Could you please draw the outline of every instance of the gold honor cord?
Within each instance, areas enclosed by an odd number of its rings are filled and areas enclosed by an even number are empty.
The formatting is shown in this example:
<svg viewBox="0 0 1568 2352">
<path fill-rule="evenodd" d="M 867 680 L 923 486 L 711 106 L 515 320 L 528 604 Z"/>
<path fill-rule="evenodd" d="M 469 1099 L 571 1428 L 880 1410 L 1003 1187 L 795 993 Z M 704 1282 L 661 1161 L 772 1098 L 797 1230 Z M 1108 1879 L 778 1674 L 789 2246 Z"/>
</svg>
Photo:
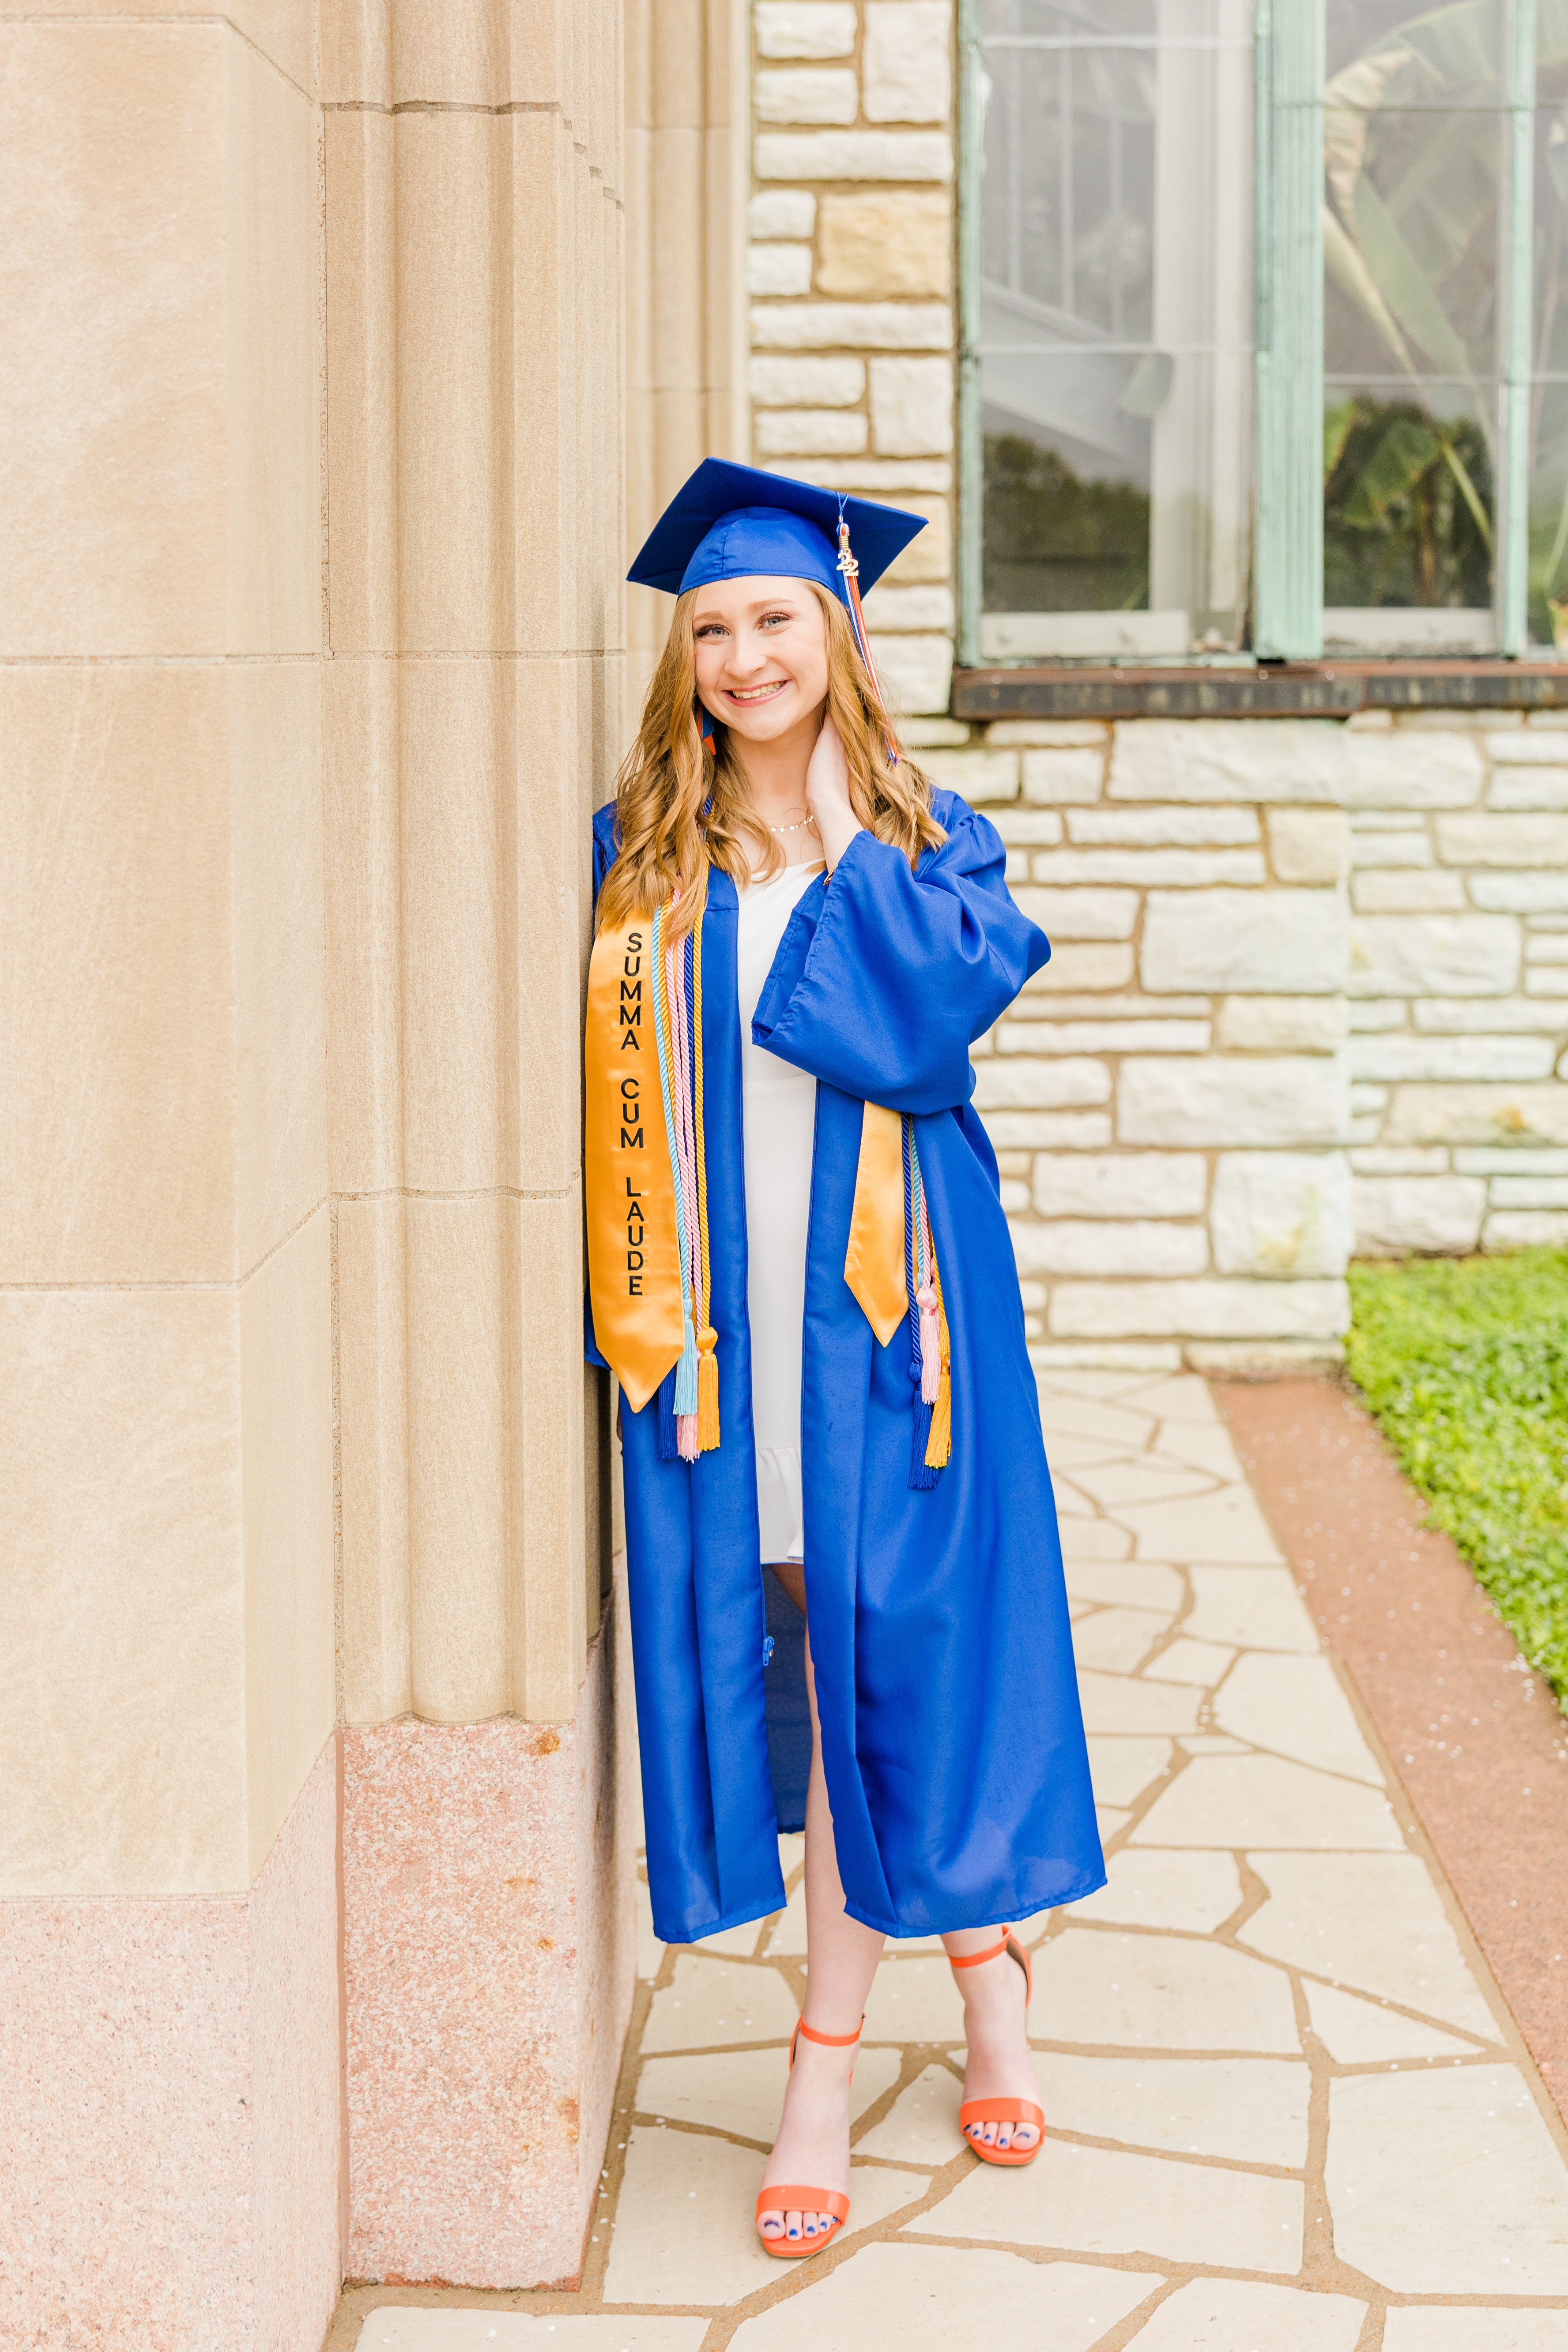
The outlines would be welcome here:
<svg viewBox="0 0 1568 2352">
<path fill-rule="evenodd" d="M 682 1289 L 672 1171 L 666 1133 L 656 1039 L 651 919 L 636 916 L 628 924 L 599 933 L 591 956 L 585 1040 L 585 1198 L 590 1288 L 595 1336 L 634 1410 L 641 1411 L 682 1352 Z"/>
</svg>

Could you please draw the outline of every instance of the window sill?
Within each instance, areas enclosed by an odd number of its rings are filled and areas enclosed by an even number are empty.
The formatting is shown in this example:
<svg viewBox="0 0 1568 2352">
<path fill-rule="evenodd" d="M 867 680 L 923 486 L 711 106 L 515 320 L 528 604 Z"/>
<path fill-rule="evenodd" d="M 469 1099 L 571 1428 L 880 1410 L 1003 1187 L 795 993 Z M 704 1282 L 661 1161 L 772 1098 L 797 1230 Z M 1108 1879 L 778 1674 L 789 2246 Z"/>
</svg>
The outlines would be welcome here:
<svg viewBox="0 0 1568 2352">
<path fill-rule="evenodd" d="M 954 668 L 952 716 L 971 722 L 1009 719 L 1108 719 L 1142 717 L 1346 717 L 1362 710 L 1568 709 L 1568 662 L 1474 658 L 1442 660 L 1332 660 L 1310 663 L 1142 667 L 1055 663 L 1026 667 Z"/>
</svg>

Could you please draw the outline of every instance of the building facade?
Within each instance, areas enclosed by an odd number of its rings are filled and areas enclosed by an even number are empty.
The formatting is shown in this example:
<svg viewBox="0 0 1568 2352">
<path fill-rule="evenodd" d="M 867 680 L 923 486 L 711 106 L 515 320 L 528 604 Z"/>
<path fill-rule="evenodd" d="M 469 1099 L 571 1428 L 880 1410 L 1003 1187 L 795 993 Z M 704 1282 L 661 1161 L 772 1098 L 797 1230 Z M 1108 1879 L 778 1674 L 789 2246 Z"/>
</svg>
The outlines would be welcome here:
<svg viewBox="0 0 1568 2352">
<path fill-rule="evenodd" d="M 0 1746 L 0 2339 L 315 2352 L 342 2277 L 527 2285 L 576 2274 L 630 2002 L 636 1750 L 616 1580 L 610 1398 L 581 1364 L 579 1013 L 589 930 L 587 816 L 605 797 L 668 605 L 620 585 L 627 551 L 701 456 L 729 455 L 921 510 L 931 525 L 867 601 L 881 671 L 928 770 L 989 814 L 1054 958 L 975 1055 L 1041 1361 L 1268 1366 L 1338 1353 L 1352 1253 L 1509 1246 L 1568 1234 L 1568 711 L 1554 646 L 1568 512 L 1557 196 L 1564 69 L 1552 11 L 1457 9 L 1447 49 L 1382 0 L 258 0 L 228 12 L 0 8 L 6 116 L 5 767 L 0 1422 L 6 1559 Z"/>
<path fill-rule="evenodd" d="M 1568 717 L 1551 668 L 1568 487 L 1555 164 L 1568 60 L 1552 12 L 1462 7 L 1436 28 L 1403 5 L 1317 0 L 1283 11 L 1241 0 L 756 0 L 748 261 L 752 446 L 758 462 L 924 511 L 933 524 L 867 602 L 879 658 L 932 776 L 985 809 L 1007 843 L 1016 891 L 1053 938 L 1054 958 L 977 1053 L 977 1097 L 998 1150 L 1038 1360 L 1261 1367 L 1339 1352 L 1351 1255 L 1504 1247 L 1568 1237 Z"/>
<path fill-rule="evenodd" d="M 612 1598 L 607 1400 L 581 1360 L 578 1023 L 589 913 L 587 831 L 624 730 L 626 45 L 618 5 L 310 6 L 5 13 L 6 470 L 4 1371 L 6 1700 L 0 1739 L 1 2338 L 10 2345 L 316 2347 L 345 2275 L 489 2281 L 575 2274 L 629 2008 L 633 1755 Z"/>
</svg>

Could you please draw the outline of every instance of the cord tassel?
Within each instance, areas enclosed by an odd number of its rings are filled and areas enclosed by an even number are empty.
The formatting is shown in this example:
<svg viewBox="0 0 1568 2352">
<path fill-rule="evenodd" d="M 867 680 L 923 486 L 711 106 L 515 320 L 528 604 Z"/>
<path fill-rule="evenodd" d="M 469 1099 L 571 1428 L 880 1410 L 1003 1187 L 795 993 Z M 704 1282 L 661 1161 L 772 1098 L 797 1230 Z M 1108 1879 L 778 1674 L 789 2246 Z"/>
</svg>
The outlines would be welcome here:
<svg viewBox="0 0 1568 2352">
<path fill-rule="evenodd" d="M 926 1466 L 938 1470 L 947 1465 L 952 1449 L 952 1391 L 950 1336 L 939 1281 L 934 1276 L 939 1330 L 940 1373 L 924 1459 Z"/>
<path fill-rule="evenodd" d="M 658 1451 L 660 1460 L 672 1461 L 679 1458 L 678 1429 L 674 1405 L 675 1377 L 672 1370 L 661 1382 L 657 1393 L 658 1416 Z"/>
<path fill-rule="evenodd" d="M 928 1459 L 930 1446 L 933 1408 L 926 1404 L 917 1396 L 913 1410 L 910 1471 L 908 1482 L 910 1489 L 928 1491 L 936 1487 L 940 1472 Z"/>
<path fill-rule="evenodd" d="M 920 1309 L 921 1375 L 921 1394 L 922 1402 L 934 1405 L 938 1398 L 941 1372 L 942 1349 L 937 1293 L 933 1282 L 928 1280 L 916 1293 Z"/>
<path fill-rule="evenodd" d="M 717 1334 L 710 1326 L 706 1326 L 699 1336 L 697 1438 L 700 1451 L 713 1450 L 720 1445 L 719 1382 L 716 1347 Z"/>
</svg>

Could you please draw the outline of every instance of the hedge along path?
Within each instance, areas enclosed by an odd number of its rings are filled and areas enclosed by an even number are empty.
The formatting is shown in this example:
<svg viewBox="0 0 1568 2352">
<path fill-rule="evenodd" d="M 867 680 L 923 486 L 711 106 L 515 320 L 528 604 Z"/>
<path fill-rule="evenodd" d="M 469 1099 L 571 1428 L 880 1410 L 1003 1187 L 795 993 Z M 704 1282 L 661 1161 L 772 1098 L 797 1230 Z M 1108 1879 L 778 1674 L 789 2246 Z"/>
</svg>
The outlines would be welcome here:
<svg viewBox="0 0 1568 2352">
<path fill-rule="evenodd" d="M 1347 1350 L 1348 1368 L 1409 1479 L 1430 1507 L 1431 1523 L 1448 1533 L 1512 1632 L 1526 1660 L 1568 1702 L 1568 1251 L 1538 1248 L 1497 1257 L 1351 1266 L 1353 1320 Z"/>
</svg>

